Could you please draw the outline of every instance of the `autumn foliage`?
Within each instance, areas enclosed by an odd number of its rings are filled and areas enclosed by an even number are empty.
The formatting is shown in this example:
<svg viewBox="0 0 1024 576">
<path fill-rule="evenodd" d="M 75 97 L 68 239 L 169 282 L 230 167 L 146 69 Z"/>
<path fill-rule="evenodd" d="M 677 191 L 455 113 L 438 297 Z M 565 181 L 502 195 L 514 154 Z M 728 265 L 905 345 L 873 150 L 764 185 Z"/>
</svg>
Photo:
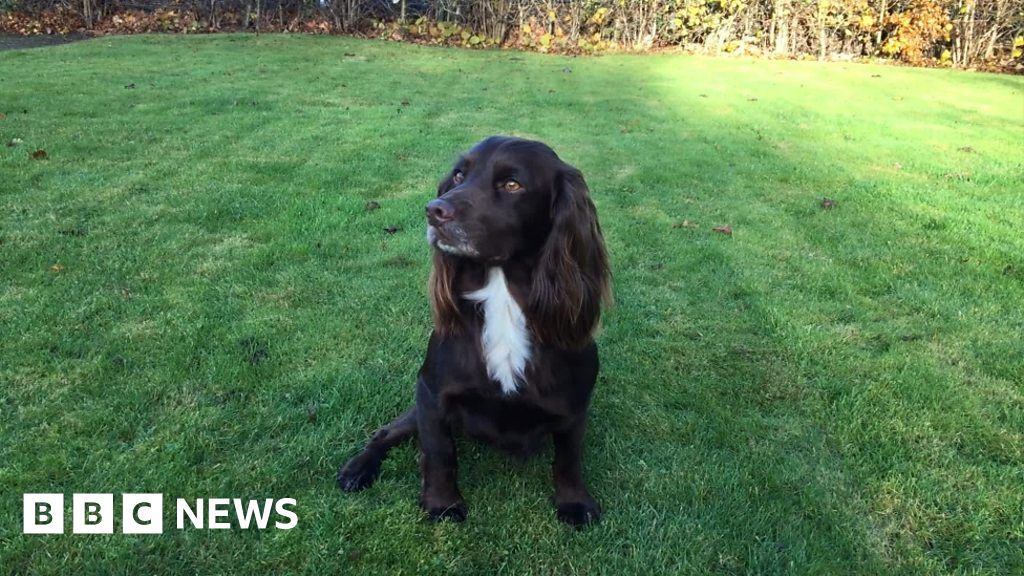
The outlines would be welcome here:
<svg viewBox="0 0 1024 576">
<path fill-rule="evenodd" d="M 0 0 L 0 31 L 19 34 L 64 34 L 80 30 L 98 34 L 128 34 L 153 32 L 198 33 L 245 30 L 328 34 L 344 33 L 433 44 L 472 47 L 512 47 L 547 52 L 576 53 L 680 47 L 694 52 L 826 59 L 876 57 L 894 59 L 916 65 L 996 66 L 1024 70 L 1024 5 L 1017 0 L 553 0 L 421 0 L 267 0 L 155 1 L 151 9 L 128 8 L 105 0 L 78 0 L 71 4 L 42 0 Z"/>
<path fill-rule="evenodd" d="M 938 46 L 948 44 L 953 26 L 948 13 L 934 0 L 916 0 L 911 3 L 906 11 L 892 14 L 887 18 L 888 31 L 887 38 L 880 48 L 885 55 L 898 56 L 913 64 L 921 63 L 934 54 L 928 54 Z"/>
</svg>

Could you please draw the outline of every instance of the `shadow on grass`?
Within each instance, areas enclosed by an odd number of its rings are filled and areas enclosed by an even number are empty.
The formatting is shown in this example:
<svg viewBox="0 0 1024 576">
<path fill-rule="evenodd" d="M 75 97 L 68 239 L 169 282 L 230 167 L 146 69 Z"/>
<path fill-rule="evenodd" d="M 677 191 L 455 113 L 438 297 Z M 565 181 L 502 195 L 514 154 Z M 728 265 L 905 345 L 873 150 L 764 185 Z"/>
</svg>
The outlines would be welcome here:
<svg viewBox="0 0 1024 576">
<path fill-rule="evenodd" d="M 694 559 L 713 571 L 784 572 L 794 563 L 824 572 L 877 571 L 886 565 L 884 552 L 857 492 L 860 487 L 846 475 L 839 450 L 812 412 L 822 405 L 804 350 L 796 349 L 782 325 L 790 321 L 775 309 L 758 270 L 743 269 L 752 243 L 779 242 L 803 244 L 804 220 L 817 218 L 819 195 L 779 184 L 808 169 L 780 155 L 741 112 L 733 125 L 723 125 L 699 87 L 690 92 L 660 92 L 653 77 L 622 71 L 606 82 L 612 86 L 639 86 L 637 106 L 620 112 L 624 134 L 578 134 L 623 150 L 616 156 L 628 177 L 617 177 L 613 165 L 589 172 L 615 262 L 617 308 L 609 314 L 601 341 L 604 371 L 594 408 L 591 444 L 600 455 L 588 468 L 602 477 L 601 467 L 639 471 L 627 491 L 605 483 L 602 488 L 610 515 L 628 515 L 634 510 L 653 509 L 676 519 L 661 529 L 641 528 L 650 541 L 696 550 Z M 751 95 L 729 105 L 758 106 Z M 712 231 L 718 226 L 731 226 L 732 236 Z"/>
<path fill-rule="evenodd" d="M 948 414 L 932 440 L 956 452 L 957 427 L 965 420 L 997 436 L 1015 428 L 1012 419 L 998 418 L 956 400 L 959 370 L 949 371 L 947 352 L 973 341 L 965 369 L 1008 384 L 1022 369 L 1021 357 L 1008 349 L 1002 339 L 973 333 L 991 325 L 1011 333 L 1021 318 L 1012 311 L 970 314 L 976 324 L 957 321 L 963 302 L 991 300 L 994 286 L 1003 294 L 1019 292 L 1005 272 L 1010 262 L 952 267 L 942 262 L 983 262 L 992 258 L 992 241 L 1011 233 L 998 229 L 965 237 L 956 226 L 935 225 L 951 194 L 936 193 L 924 202 L 889 193 L 907 183 L 870 174 L 862 162 L 844 160 L 847 139 L 865 138 L 853 128 L 841 138 L 824 138 L 794 155 L 797 123 L 821 126 L 847 119 L 809 111 L 777 92 L 708 96 L 714 86 L 661 88 L 658 76 L 624 74 L 608 82 L 617 86 L 644 86 L 640 105 L 628 119 L 643 128 L 629 134 L 630 148 L 658 151 L 652 156 L 637 156 L 627 178 L 609 178 L 596 186 L 615 257 L 619 307 L 609 318 L 603 341 L 607 384 L 599 394 L 595 419 L 608 409 L 614 430 L 597 424 L 599 446 L 614 458 L 634 458 L 622 468 L 647 470 L 648 483 L 661 476 L 692 485 L 674 492 L 685 504 L 682 511 L 731 548 L 746 537 L 753 540 L 722 567 L 751 571 L 780 570 L 796 557 L 823 571 L 905 570 L 917 554 L 949 569 L 991 553 L 998 563 L 1013 562 L 1013 545 L 980 548 L 960 523 L 991 511 L 1010 523 L 997 501 L 978 505 L 971 496 L 937 496 L 928 490 L 908 489 L 901 497 L 922 501 L 896 513 L 927 518 L 955 502 L 973 511 L 952 522 L 932 522 L 933 537 L 893 523 L 880 509 L 880 483 L 940 472 L 942 455 L 922 454 L 906 428 L 927 430 Z M 898 389 L 877 399 L 875 422 L 859 415 L 862 390 L 895 381 Z M 995 482 L 1004 481 L 1011 448 L 988 450 L 986 477 Z M 669 507 L 671 490 L 653 488 L 625 507 L 657 502 Z M 893 161 L 914 162 L 920 142 L 909 141 Z M 981 210 L 960 214 L 960 220 L 979 227 L 986 218 Z M 940 477 L 932 489 L 945 492 L 957 483 L 956 475 Z M 655 454 L 681 453 L 691 460 L 670 458 L 660 471 Z M 840 199 L 834 212 L 820 207 L 823 196 Z M 710 228 L 729 224 L 732 236 L 715 235 Z M 632 443 L 621 436 L 626 430 L 637 431 Z M 1011 355 L 991 354 L 992 346 Z"/>
</svg>

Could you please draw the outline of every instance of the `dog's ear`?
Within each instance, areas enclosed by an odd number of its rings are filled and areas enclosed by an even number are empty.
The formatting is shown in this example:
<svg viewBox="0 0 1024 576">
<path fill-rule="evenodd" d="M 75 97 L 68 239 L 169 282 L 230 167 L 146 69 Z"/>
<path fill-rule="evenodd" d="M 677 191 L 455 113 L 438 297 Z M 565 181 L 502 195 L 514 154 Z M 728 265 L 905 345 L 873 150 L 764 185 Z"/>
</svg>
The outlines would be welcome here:
<svg viewBox="0 0 1024 576">
<path fill-rule="evenodd" d="M 433 261 L 428 283 L 428 289 L 430 298 L 434 328 L 440 335 L 445 336 L 456 334 L 459 324 L 459 312 L 453 287 L 457 263 L 454 258 L 437 250 L 433 250 Z"/>
<path fill-rule="evenodd" d="M 432 266 L 428 282 L 428 290 L 430 298 L 434 328 L 442 335 L 451 335 L 455 333 L 459 325 L 459 313 L 453 284 L 458 263 L 454 258 L 434 248 L 432 258 Z M 443 178 L 438 185 L 437 193 L 438 197 L 455 187 L 453 171 Z"/>
<path fill-rule="evenodd" d="M 552 228 L 540 253 L 531 288 L 530 303 L 533 331 L 543 343 L 569 349 L 579 348 L 590 342 L 598 325 L 601 304 L 610 305 L 612 300 L 610 273 L 607 254 L 594 205 L 590 198 L 588 188 L 580 171 L 563 163 L 556 179 L 552 197 Z"/>
</svg>

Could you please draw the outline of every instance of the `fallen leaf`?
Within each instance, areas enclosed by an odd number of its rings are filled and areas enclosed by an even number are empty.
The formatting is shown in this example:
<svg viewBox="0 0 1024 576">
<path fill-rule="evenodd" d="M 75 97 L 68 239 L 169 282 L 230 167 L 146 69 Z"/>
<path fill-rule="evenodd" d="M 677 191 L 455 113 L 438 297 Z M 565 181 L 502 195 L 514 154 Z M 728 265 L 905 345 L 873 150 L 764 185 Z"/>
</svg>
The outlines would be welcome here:
<svg viewBox="0 0 1024 576">
<path fill-rule="evenodd" d="M 832 199 L 826 197 L 821 200 L 821 208 L 828 210 L 834 208 L 837 202 Z"/>
<path fill-rule="evenodd" d="M 690 219 L 685 219 L 681 222 L 674 223 L 672 228 L 694 228 L 698 227 L 698 224 L 689 220 Z"/>
<path fill-rule="evenodd" d="M 401 228 L 393 225 L 385 228 L 383 230 L 387 233 L 392 235 L 401 230 Z"/>
<path fill-rule="evenodd" d="M 722 226 L 713 228 L 713 231 L 719 233 L 731 236 L 732 234 L 732 230 L 730 226 L 726 225 L 727 226 Z"/>
<path fill-rule="evenodd" d="M 0 120 L 5 120 L 6 118 L 6 114 L 1 112 L 0 113 Z"/>
<path fill-rule="evenodd" d="M 46 151 L 42 149 L 38 149 L 31 154 L 32 159 L 36 160 L 40 160 L 47 159 L 48 155 Z"/>
<path fill-rule="evenodd" d="M 64 270 L 64 266 L 59 263 L 55 263 L 57 264 L 52 265 L 50 269 L 53 273 L 60 273 Z"/>
<path fill-rule="evenodd" d="M 382 206 L 376 201 L 370 201 L 366 203 L 365 207 L 367 211 L 373 211 L 378 209 Z"/>
</svg>

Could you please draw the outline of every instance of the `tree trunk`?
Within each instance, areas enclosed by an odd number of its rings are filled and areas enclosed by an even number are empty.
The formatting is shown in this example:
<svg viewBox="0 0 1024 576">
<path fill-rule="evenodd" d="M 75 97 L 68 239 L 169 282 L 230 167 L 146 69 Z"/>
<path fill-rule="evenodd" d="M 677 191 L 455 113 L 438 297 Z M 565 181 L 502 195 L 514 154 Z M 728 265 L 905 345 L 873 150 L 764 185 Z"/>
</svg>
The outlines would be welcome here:
<svg viewBox="0 0 1024 576">
<path fill-rule="evenodd" d="M 827 49 L 827 38 L 826 23 L 827 9 L 822 1 L 818 0 L 819 49 L 819 60 L 825 60 Z"/>
<path fill-rule="evenodd" d="M 1004 15 L 1005 0 L 996 0 L 996 13 L 994 18 L 987 45 L 984 53 L 984 57 L 986 60 L 990 60 L 994 57 L 995 47 L 998 38 Z"/>
<path fill-rule="evenodd" d="M 775 45 L 773 50 L 778 54 L 789 54 L 789 21 L 786 14 L 788 5 L 788 0 L 775 0 L 773 12 L 773 20 L 777 21 L 776 30 L 776 34 L 774 38 Z"/>
<path fill-rule="evenodd" d="M 976 0 L 968 0 L 968 6 L 965 16 L 967 27 L 964 44 L 964 60 L 963 65 L 966 66 L 970 65 L 974 56 L 974 48 L 975 44 L 974 29 L 976 9 Z"/>
<path fill-rule="evenodd" d="M 880 0 L 879 13 L 878 29 L 876 33 L 876 39 L 875 52 L 877 53 L 881 48 L 883 31 L 887 14 L 887 0 Z"/>
</svg>

